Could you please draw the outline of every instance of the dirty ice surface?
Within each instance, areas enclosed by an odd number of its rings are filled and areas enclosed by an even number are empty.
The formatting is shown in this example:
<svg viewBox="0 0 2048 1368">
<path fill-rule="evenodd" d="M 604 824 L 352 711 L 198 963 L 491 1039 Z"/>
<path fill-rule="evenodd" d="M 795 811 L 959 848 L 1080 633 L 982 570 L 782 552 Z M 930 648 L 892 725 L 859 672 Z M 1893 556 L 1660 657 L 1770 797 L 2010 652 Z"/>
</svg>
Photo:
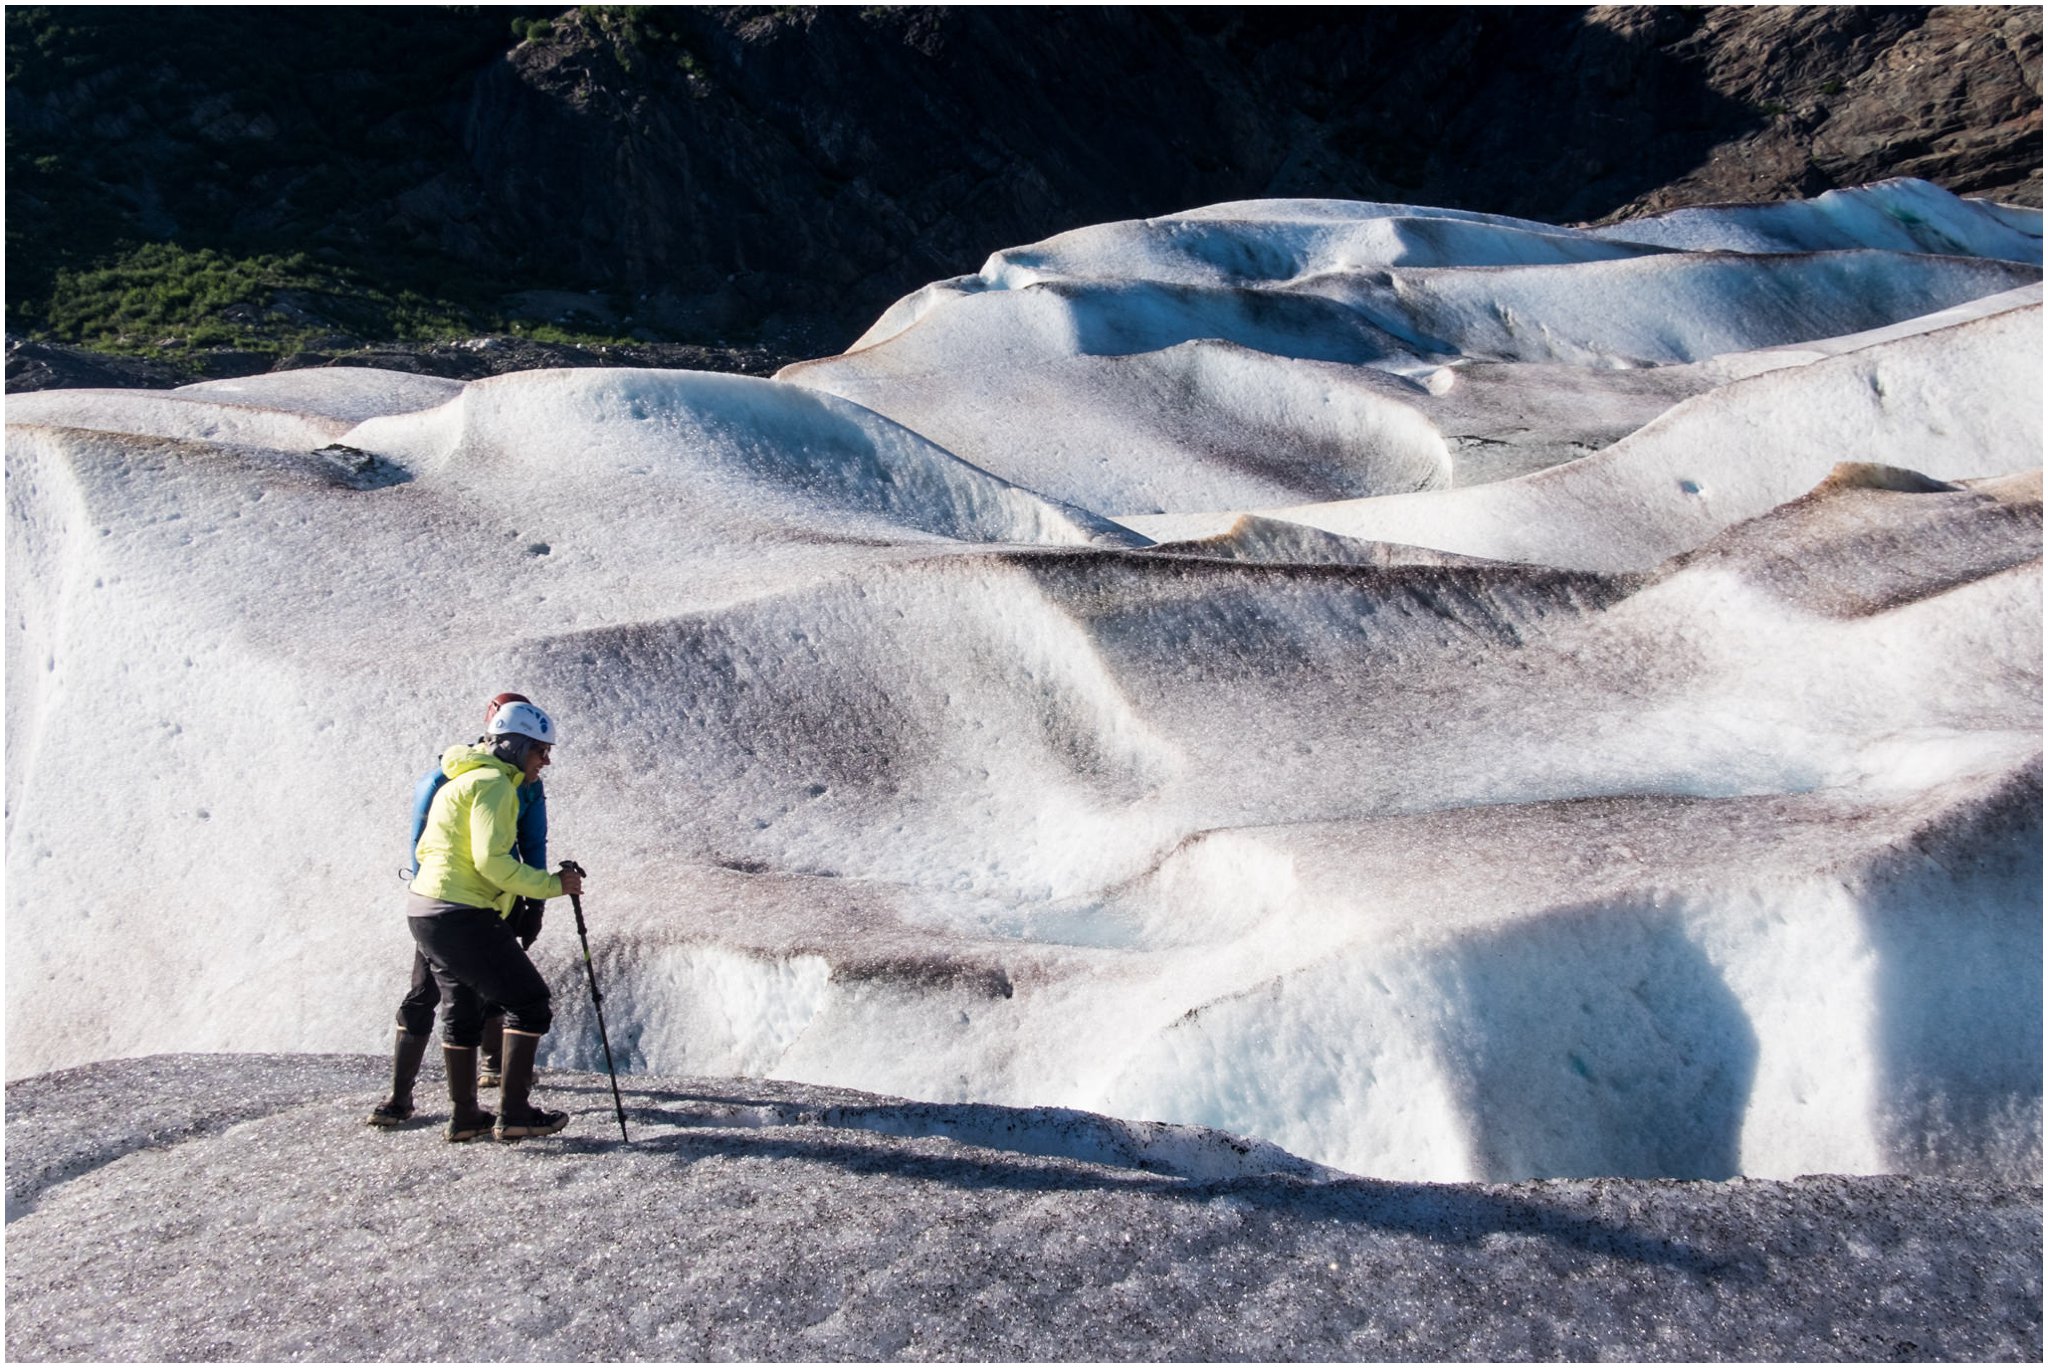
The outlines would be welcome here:
<svg viewBox="0 0 2048 1368">
<path fill-rule="evenodd" d="M 1125 1124 L 1057 1109 L 909 1103 L 798 1083 L 636 1076 L 624 1089 L 633 1143 L 620 1144 L 603 1074 L 550 1076 L 548 1096 L 576 1114 L 571 1131 L 547 1141 L 449 1146 L 428 1129 L 374 1133 L 358 1120 L 381 1070 L 363 1057 L 214 1055 L 111 1061 L 8 1085 L 7 1353 L 12 1360 L 908 1360 L 1933 1359 L 2039 1360 L 2040 1189 L 1976 1178 L 1834 1176 L 1705 1184 L 1596 1179 L 1509 1185 L 1436 1185 L 1344 1178 L 1213 1132 Z"/>
<path fill-rule="evenodd" d="M 1476 214 L 1336 201 L 1250 202 L 1067 233 L 905 298 L 850 351 L 764 379 L 682 372 L 551 370 L 463 383 L 367 370 L 305 370 L 149 394 L 59 390 L 7 400 L 7 1076 L 187 1051 L 381 1053 L 411 956 L 397 874 L 412 783 L 501 688 L 529 693 L 563 726 L 549 784 L 553 853 L 581 861 L 614 1048 L 632 1075 L 765 1081 L 1218 1129 L 1345 1173 L 1406 1182 L 2037 1175 L 2041 1126 L 2040 216 L 1894 181 L 1797 205 L 1703 209 L 1587 232 Z M 534 952 L 558 993 L 543 1067 L 594 1069 L 601 1059 L 564 906 Z"/>
</svg>

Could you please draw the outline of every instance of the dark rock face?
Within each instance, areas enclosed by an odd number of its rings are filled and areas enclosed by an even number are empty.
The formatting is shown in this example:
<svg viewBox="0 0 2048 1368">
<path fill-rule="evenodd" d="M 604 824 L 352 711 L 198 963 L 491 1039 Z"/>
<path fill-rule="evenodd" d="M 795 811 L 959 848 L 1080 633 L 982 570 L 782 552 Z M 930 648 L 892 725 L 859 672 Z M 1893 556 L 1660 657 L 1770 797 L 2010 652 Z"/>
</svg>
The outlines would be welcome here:
<svg viewBox="0 0 2048 1368">
<path fill-rule="evenodd" d="M 490 253 L 544 241 L 565 255 L 557 265 L 579 281 L 612 280 L 668 328 L 721 331 L 757 321 L 770 333 L 820 325 L 840 345 L 897 296 L 928 280 L 975 269 L 991 250 L 1069 227 L 1252 193 L 1283 151 L 1275 131 L 1256 115 L 1253 83 L 1227 67 L 1211 81 L 1184 69 L 1194 40 L 1173 21 L 1142 11 L 826 11 L 793 16 L 680 10 L 666 35 L 631 45 L 593 19 L 564 20 L 551 42 L 523 44 L 479 78 L 464 133 L 485 228 L 471 241 Z"/>
<path fill-rule="evenodd" d="M 2039 204 L 2041 10 L 2032 7 L 1650 8 L 597 8 L 562 11 L 527 39 L 507 33 L 507 10 L 104 10 L 30 44 L 9 18 L 9 311 L 13 326 L 36 325 L 34 292 L 59 262 L 89 260 L 91 244 L 161 238 L 233 252 L 296 250 L 500 313 L 535 291 L 583 293 L 615 333 L 657 342 L 754 340 L 787 355 L 839 351 L 893 299 L 927 281 L 977 269 L 989 252 L 1082 225 L 1240 198 L 1315 196 L 1401 200 L 1577 223 L 1711 201 L 1797 197 L 1893 175 L 1919 175 L 1961 193 Z"/>
<path fill-rule="evenodd" d="M 1929 179 L 1957 193 L 2034 206 L 2041 205 L 2041 13 L 2037 10 L 1941 8 L 1926 11 L 1797 7 L 1710 11 L 1698 29 L 1673 48 L 1719 96 L 1769 115 L 1760 127 L 1716 144 L 1702 166 L 1636 198 L 1625 211 L 1656 211 L 1690 203 L 1786 198 L 1898 175 Z"/>
</svg>

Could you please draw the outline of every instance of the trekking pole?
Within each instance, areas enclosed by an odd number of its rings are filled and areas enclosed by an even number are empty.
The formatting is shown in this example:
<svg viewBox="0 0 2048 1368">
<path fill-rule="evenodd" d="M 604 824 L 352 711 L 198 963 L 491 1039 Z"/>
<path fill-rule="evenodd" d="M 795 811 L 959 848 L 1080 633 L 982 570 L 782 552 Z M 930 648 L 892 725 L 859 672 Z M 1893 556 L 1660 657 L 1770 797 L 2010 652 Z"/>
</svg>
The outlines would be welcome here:
<svg viewBox="0 0 2048 1368">
<path fill-rule="evenodd" d="M 579 895 L 571 895 L 571 902 L 574 913 L 578 935 L 582 945 L 583 959 L 613 1092 L 616 1112 L 624 1142 L 630 1144 L 612 1056 L 609 1046 L 602 1010 L 602 996 L 596 981 Z M 561 870 L 585 877 L 585 871 L 573 861 L 563 861 L 560 866 Z"/>
</svg>

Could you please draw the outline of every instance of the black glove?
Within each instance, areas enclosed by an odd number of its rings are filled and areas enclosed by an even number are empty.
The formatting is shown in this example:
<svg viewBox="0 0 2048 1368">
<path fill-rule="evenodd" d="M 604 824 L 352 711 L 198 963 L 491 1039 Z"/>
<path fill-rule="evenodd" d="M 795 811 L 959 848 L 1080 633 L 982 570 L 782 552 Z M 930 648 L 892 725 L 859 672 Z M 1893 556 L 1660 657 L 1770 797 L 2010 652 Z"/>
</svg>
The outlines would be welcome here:
<svg viewBox="0 0 2048 1368">
<path fill-rule="evenodd" d="M 543 924 L 544 904 L 542 900 L 521 898 L 516 901 L 511 919 L 515 934 L 523 950 L 530 948 L 541 932 Z"/>
</svg>

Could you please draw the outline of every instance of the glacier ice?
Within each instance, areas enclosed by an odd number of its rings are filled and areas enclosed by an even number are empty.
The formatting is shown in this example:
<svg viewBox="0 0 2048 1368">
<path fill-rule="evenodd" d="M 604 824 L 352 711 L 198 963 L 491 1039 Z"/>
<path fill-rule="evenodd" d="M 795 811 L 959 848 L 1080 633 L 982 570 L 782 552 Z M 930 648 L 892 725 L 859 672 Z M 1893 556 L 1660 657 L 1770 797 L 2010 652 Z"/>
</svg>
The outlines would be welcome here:
<svg viewBox="0 0 2048 1368">
<path fill-rule="evenodd" d="M 427 1132 L 374 1133 L 361 1126 L 355 1103 L 377 1084 L 377 1064 L 359 1055 L 182 1055 L 105 1062 L 8 1084 L 7 1350 L 14 1360 L 630 1361 L 920 1359 L 995 1361 L 1819 1360 L 2033 1360 L 2040 1348 L 2039 1188 L 1966 1178 L 1828 1176 L 1699 1184 L 1566 1180 L 1508 1186 L 1419 1184 L 1334 1176 L 1255 1142 L 1194 1128 L 1129 1123 L 1057 1109 L 921 1103 L 765 1079 L 629 1078 L 633 1144 L 591 1137 L 611 1105 L 603 1075 L 551 1075 L 550 1087 L 579 1123 L 546 1145 L 447 1147 Z"/>
<path fill-rule="evenodd" d="M 1063 234 L 903 300 L 852 350 L 761 380 L 680 372 L 533 372 L 468 383 L 332 368 L 140 394 L 69 390 L 7 401 L 7 1076 L 164 1051 L 379 1051 L 411 957 L 396 866 L 410 782 L 499 689 L 528 692 L 575 730 L 550 776 L 555 849 L 593 870 L 587 907 L 616 1050 L 635 1075 L 776 1080 L 958 1105 L 1062 1109 L 1253 1136 L 1328 1169 L 1401 1181 L 2021 1174 L 2038 1165 L 2040 1088 L 2040 321 L 2037 217 L 1894 181 L 1805 205 L 1691 210 L 1592 232 L 1399 206 L 1257 201 Z M 556 918 L 535 952 L 559 993 L 544 1068 L 600 1065 L 572 940 Z"/>
</svg>

